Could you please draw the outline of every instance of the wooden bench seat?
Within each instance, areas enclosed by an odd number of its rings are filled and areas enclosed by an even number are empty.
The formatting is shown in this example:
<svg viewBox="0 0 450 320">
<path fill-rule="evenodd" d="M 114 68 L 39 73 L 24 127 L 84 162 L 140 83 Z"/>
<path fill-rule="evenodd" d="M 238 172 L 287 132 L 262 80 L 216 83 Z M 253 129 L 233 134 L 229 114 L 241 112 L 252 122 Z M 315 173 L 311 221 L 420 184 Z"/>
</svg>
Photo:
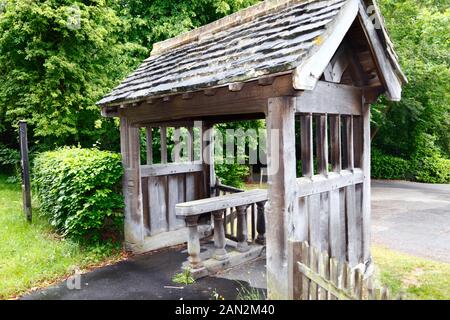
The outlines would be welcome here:
<svg viewBox="0 0 450 320">
<path fill-rule="evenodd" d="M 221 261 L 225 260 L 229 257 L 225 248 L 226 244 L 225 228 L 224 219 L 226 219 L 226 210 L 236 208 L 237 214 L 237 250 L 241 252 L 248 252 L 248 242 L 247 209 L 250 205 L 257 204 L 261 211 L 262 220 L 264 220 L 264 205 L 268 199 L 268 194 L 267 190 L 258 190 L 237 193 L 205 199 L 182 203 L 176 205 L 176 213 L 178 218 L 183 218 L 186 222 L 187 227 L 189 228 L 188 247 L 188 252 L 189 256 L 188 260 L 190 268 L 195 269 L 203 268 L 203 264 L 200 257 L 200 241 L 198 227 L 200 217 L 206 215 L 213 215 L 214 219 L 214 240 L 215 248 L 214 259 Z"/>
</svg>

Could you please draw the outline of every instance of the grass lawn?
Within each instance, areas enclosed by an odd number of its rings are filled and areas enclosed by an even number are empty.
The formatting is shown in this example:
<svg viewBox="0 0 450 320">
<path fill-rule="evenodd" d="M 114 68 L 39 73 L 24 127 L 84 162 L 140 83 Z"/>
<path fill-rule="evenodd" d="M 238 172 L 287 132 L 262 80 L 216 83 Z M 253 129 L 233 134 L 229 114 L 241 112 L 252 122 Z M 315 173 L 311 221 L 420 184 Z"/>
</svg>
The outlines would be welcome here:
<svg viewBox="0 0 450 320">
<path fill-rule="evenodd" d="M 76 269 L 85 270 L 95 266 L 119 260 L 122 256 L 120 250 L 114 249 L 112 245 L 84 248 L 76 243 L 61 239 L 54 233 L 44 219 L 39 217 L 35 209 L 34 214 L 34 220 L 32 224 L 27 223 L 22 210 L 20 186 L 7 184 L 5 177 L 0 175 L 0 299 L 14 298 L 28 291 L 33 288 L 46 286 L 57 280 L 71 275 Z"/>
<path fill-rule="evenodd" d="M 380 247 L 374 247 L 372 252 L 382 283 L 390 288 L 394 294 L 401 292 L 406 294 L 406 299 L 419 300 L 450 300 L 450 264 L 437 262 L 397 252 Z"/>
</svg>

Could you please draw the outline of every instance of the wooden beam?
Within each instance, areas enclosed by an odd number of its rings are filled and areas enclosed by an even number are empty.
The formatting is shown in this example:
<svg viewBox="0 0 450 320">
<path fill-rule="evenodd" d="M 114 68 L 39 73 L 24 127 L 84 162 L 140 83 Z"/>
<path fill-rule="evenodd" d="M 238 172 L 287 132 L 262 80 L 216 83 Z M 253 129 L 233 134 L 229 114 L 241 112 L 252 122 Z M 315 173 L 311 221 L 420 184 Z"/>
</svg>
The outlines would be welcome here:
<svg viewBox="0 0 450 320">
<path fill-rule="evenodd" d="M 207 96 L 215 96 L 218 90 L 214 88 L 208 88 L 210 89 L 205 89 L 204 91 L 204 95 Z"/>
<path fill-rule="evenodd" d="M 200 215 L 206 213 L 210 213 L 230 208 L 234 208 L 242 206 L 246 206 L 260 202 L 267 201 L 268 197 L 268 193 L 267 190 L 251 190 L 253 191 L 244 192 L 200 200 L 177 204 L 176 207 L 177 216 L 183 216 Z"/>
<path fill-rule="evenodd" d="M 201 162 L 194 162 L 190 163 L 180 163 L 160 164 L 141 166 L 141 177 L 153 177 L 173 175 L 187 173 L 202 172 L 203 168 Z"/>
<path fill-rule="evenodd" d="M 371 49 L 373 57 L 379 71 L 379 74 L 387 90 L 388 98 L 392 101 L 397 101 L 401 100 L 402 90 L 402 85 L 394 70 L 392 65 L 389 60 L 372 22 L 368 16 L 363 5 L 360 2 L 359 7 L 359 20 L 362 26 Z"/>
<path fill-rule="evenodd" d="M 316 175 L 311 178 L 305 178 L 305 177 L 297 179 L 298 188 L 297 193 L 298 197 L 306 197 L 311 195 L 318 194 L 331 191 L 336 190 L 349 186 L 362 183 L 364 179 L 364 175 L 362 171 L 356 168 L 353 173 L 351 171 L 345 170 L 341 171 L 341 173 L 329 173 L 328 177 L 325 175 Z"/>
<path fill-rule="evenodd" d="M 292 85 L 292 77 L 288 75 L 276 77 L 272 85 L 264 86 L 259 85 L 257 81 L 246 84 L 240 92 L 232 92 L 228 90 L 228 87 L 218 88 L 215 96 L 206 96 L 201 92 L 192 93 L 192 98 L 188 100 L 183 99 L 181 95 L 174 96 L 170 102 L 164 103 L 160 100 L 150 105 L 146 103 L 132 110 L 126 109 L 121 111 L 121 116 L 126 117 L 134 124 L 148 123 L 153 122 L 162 122 L 192 119 L 199 119 L 205 117 L 220 117 L 234 115 L 259 114 L 265 114 L 267 111 L 267 99 L 274 96 L 280 96 L 293 95 L 297 94 Z"/>
<path fill-rule="evenodd" d="M 234 83 L 229 85 L 229 90 L 232 92 L 238 92 L 242 90 L 245 84 L 243 83 Z"/>
<path fill-rule="evenodd" d="M 315 52 L 296 69 L 293 75 L 294 88 L 300 90 L 313 90 L 336 51 L 350 28 L 358 13 L 358 6 L 359 0 L 349 0 L 340 10 L 338 15 L 320 38 L 321 44 L 319 44 L 319 49 Z"/>
<path fill-rule="evenodd" d="M 361 113 L 360 103 L 363 92 L 360 88 L 345 85 L 335 84 L 319 81 L 314 91 L 306 91 L 296 97 L 296 108 L 298 113 L 314 113 L 318 114 L 322 113 L 331 114 L 356 115 L 360 115 Z"/>
<path fill-rule="evenodd" d="M 258 79 L 258 84 L 262 86 L 267 86 L 272 85 L 275 79 L 275 77 L 266 77 Z"/>
</svg>

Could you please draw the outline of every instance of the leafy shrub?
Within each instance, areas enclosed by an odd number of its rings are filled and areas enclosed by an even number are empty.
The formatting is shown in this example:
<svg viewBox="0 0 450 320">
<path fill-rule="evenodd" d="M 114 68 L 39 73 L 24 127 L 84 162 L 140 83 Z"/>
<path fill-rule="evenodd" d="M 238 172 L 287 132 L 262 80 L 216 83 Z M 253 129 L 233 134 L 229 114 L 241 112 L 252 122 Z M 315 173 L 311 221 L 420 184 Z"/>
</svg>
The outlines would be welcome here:
<svg viewBox="0 0 450 320">
<path fill-rule="evenodd" d="M 96 149 L 64 148 L 55 151 L 42 153 L 37 156 L 34 162 L 34 171 L 33 176 L 34 184 L 41 211 L 49 220 L 52 226 L 65 236 L 81 240 L 98 241 L 103 236 L 113 233 L 114 235 L 120 230 L 123 223 L 123 198 L 120 192 L 120 183 L 123 172 L 120 155 L 115 153 L 100 151 Z"/>
<path fill-rule="evenodd" d="M 415 178 L 418 182 L 431 183 L 450 184 L 450 159 L 445 159 L 436 155 L 434 155 L 430 157 L 416 158 L 414 159 L 415 173 Z"/>
<path fill-rule="evenodd" d="M 378 179 L 403 180 L 409 180 L 413 177 L 412 170 L 410 162 L 401 158 L 393 156 L 387 155 L 382 154 L 379 150 L 373 148 L 372 155 L 372 177 Z"/>
<path fill-rule="evenodd" d="M 249 177 L 250 171 L 249 165 L 231 164 L 217 164 L 215 167 L 215 171 L 217 176 L 221 182 L 223 184 L 237 188 L 241 188 L 244 184 L 245 178 Z"/>
<path fill-rule="evenodd" d="M 9 172 L 11 172 L 18 169 L 20 165 L 20 153 L 18 150 L 12 149 L 0 143 L 0 167 L 2 167 Z"/>
<path fill-rule="evenodd" d="M 413 164 L 415 171 L 415 179 L 420 182 L 431 183 L 450 183 L 450 160 L 444 158 L 435 143 L 436 139 L 433 135 L 422 133 L 416 138 L 417 151 L 413 158 Z"/>
</svg>

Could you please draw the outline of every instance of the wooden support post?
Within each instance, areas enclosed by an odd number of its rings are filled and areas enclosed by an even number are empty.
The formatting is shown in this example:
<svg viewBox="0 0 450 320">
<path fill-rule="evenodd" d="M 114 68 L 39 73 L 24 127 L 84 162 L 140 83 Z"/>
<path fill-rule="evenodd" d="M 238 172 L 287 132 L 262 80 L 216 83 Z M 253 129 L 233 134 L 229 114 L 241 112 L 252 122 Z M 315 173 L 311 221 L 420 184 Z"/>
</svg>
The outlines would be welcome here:
<svg viewBox="0 0 450 320">
<path fill-rule="evenodd" d="M 237 212 L 237 241 L 238 239 L 237 250 L 240 252 L 246 252 L 250 249 L 248 245 L 248 237 L 247 210 L 248 206 L 240 206 L 236 208 Z"/>
<path fill-rule="evenodd" d="M 269 98 L 267 115 L 268 147 L 269 197 L 267 217 L 268 221 L 267 228 L 267 273 L 268 295 L 269 299 L 288 299 L 290 295 L 288 286 L 289 278 L 287 253 L 288 249 L 288 240 L 290 236 L 294 237 L 294 230 L 301 230 L 295 233 L 295 240 L 305 241 L 307 236 L 300 231 L 305 229 L 304 213 L 298 211 L 298 201 L 296 197 L 296 185 L 295 128 L 295 99 L 290 97 Z"/>
<path fill-rule="evenodd" d="M 199 216 L 191 216 L 186 218 L 188 229 L 188 250 L 189 258 L 188 256 L 189 267 L 193 269 L 199 269 L 203 267 L 203 264 L 200 255 L 201 250 L 200 239 L 198 228 L 198 224 Z"/>
<path fill-rule="evenodd" d="M 362 106 L 362 125 L 363 131 L 362 154 L 362 168 L 364 175 L 364 179 L 362 197 L 362 240 L 363 244 L 362 249 L 363 259 L 367 268 L 371 262 L 371 231 L 370 227 L 371 223 L 371 147 L 370 116 L 370 105 L 363 103 Z"/>
<path fill-rule="evenodd" d="M 226 246 L 226 242 L 225 231 L 223 222 L 224 220 L 224 216 L 226 212 L 225 210 L 221 210 L 213 213 L 214 217 L 214 237 L 215 249 L 214 258 L 220 261 L 225 260 L 229 257 L 225 248 Z"/>
<path fill-rule="evenodd" d="M 266 202 L 259 202 L 261 203 L 257 203 L 257 217 L 256 230 L 258 234 L 256 241 L 256 243 L 263 245 L 267 244 L 266 243 L 266 238 L 265 233 L 266 235 L 266 227 L 265 210 L 265 206 Z"/>
<path fill-rule="evenodd" d="M 144 222 L 142 209 L 140 171 L 140 134 L 139 129 L 131 126 L 126 118 L 122 117 L 120 120 L 121 146 L 122 159 L 125 172 L 123 183 L 123 190 L 125 201 L 125 238 L 126 246 L 132 250 L 138 248 L 143 244 L 144 238 Z"/>
<path fill-rule="evenodd" d="M 22 178 L 22 184 L 23 206 L 24 211 L 27 221 L 32 222 L 32 213 L 31 194 L 30 171 L 29 157 L 28 146 L 27 125 L 27 121 L 19 121 L 20 144 L 21 156 Z"/>
</svg>

